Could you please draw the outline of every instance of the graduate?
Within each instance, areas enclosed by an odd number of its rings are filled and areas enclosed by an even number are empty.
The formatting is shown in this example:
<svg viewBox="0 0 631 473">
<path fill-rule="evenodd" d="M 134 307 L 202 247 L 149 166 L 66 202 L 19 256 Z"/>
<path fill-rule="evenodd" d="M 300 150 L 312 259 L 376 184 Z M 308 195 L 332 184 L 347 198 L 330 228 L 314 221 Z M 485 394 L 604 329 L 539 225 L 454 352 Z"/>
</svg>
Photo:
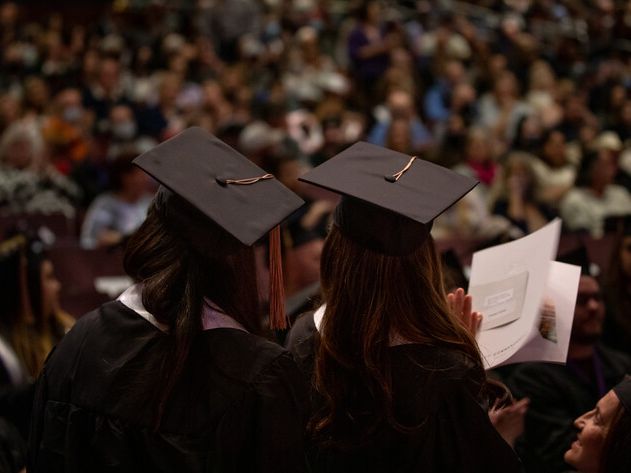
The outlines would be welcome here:
<svg viewBox="0 0 631 473">
<path fill-rule="evenodd" d="M 577 432 L 576 438 L 564 455 L 565 461 L 576 469 L 577 473 L 618 473 L 631 471 L 631 456 L 629 452 L 631 448 L 631 377 L 627 376 L 600 399 L 594 408 L 582 415 L 573 422 Z"/>
<path fill-rule="evenodd" d="M 306 378 L 313 386 L 313 406 L 309 427 L 309 458 L 313 472 L 352 472 L 375 471 L 402 472 L 518 472 L 521 464 L 511 447 L 503 440 L 489 420 L 487 409 L 501 393 L 488 381 L 473 335 L 449 308 L 438 257 L 430 233 L 433 219 L 475 187 L 476 181 L 418 158 L 359 142 L 303 176 L 301 180 L 343 195 L 322 252 L 321 279 L 323 306 L 297 320 L 287 341 Z"/>
<path fill-rule="evenodd" d="M 303 204 L 298 197 L 243 156 L 201 128 L 190 128 L 137 158 L 134 162 L 162 184 L 151 206 L 146 220 L 127 243 L 124 266 L 136 283 L 117 299 L 82 317 L 50 356 L 38 381 L 29 448 L 29 472 L 299 472 L 304 470 L 305 389 L 290 354 L 259 335 L 262 331 L 252 245 Z M 270 232 L 271 326 L 283 328 L 278 231 Z"/>
</svg>

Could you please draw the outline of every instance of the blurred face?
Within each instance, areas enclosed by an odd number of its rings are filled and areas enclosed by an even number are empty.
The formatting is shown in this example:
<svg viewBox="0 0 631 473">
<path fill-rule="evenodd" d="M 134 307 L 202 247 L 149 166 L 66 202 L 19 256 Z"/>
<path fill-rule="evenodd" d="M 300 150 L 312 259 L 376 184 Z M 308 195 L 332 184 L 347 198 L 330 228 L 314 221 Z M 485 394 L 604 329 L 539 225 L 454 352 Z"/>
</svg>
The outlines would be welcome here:
<svg viewBox="0 0 631 473">
<path fill-rule="evenodd" d="M 33 150 L 28 140 L 20 139 L 13 142 L 7 147 L 4 160 L 7 166 L 17 169 L 24 169 L 30 166 L 33 160 Z"/>
<path fill-rule="evenodd" d="M 411 96 L 407 93 L 402 91 L 396 91 L 391 93 L 388 97 L 388 107 L 393 118 L 410 118 L 413 114 L 413 104 Z"/>
<path fill-rule="evenodd" d="M 515 96 L 516 92 L 516 84 L 515 79 L 513 75 L 509 73 L 503 73 L 497 81 L 495 87 L 495 92 L 498 97 L 511 97 Z"/>
<path fill-rule="evenodd" d="M 465 70 L 461 62 L 456 61 L 452 61 L 447 64 L 445 71 L 446 78 L 451 84 L 455 84 L 462 80 L 464 77 Z"/>
<path fill-rule="evenodd" d="M 19 116 L 20 112 L 20 105 L 19 101 L 15 98 L 7 94 L 1 97 L 0 98 L 0 121 L 7 123 L 17 120 Z"/>
<path fill-rule="evenodd" d="M 565 136 L 560 132 L 552 132 L 544 145 L 543 151 L 545 160 L 552 166 L 560 166 L 564 165 L 566 161 L 565 148 Z"/>
<path fill-rule="evenodd" d="M 83 58 L 83 72 L 88 76 L 92 76 L 97 73 L 99 64 L 99 60 L 98 53 L 94 50 L 88 50 Z"/>
<path fill-rule="evenodd" d="M 376 24 L 379 22 L 381 14 L 381 7 L 378 1 L 373 1 L 368 5 L 367 10 L 367 18 L 368 22 Z"/>
<path fill-rule="evenodd" d="M 149 181 L 147 174 L 139 168 L 133 168 L 121 177 L 121 185 L 122 189 L 131 200 L 136 200 L 143 196 L 147 192 Z"/>
<path fill-rule="evenodd" d="M 534 139 L 540 137 L 541 133 L 541 124 L 539 120 L 536 116 L 530 115 L 524 122 L 522 126 L 522 133 L 524 138 L 529 139 Z"/>
<path fill-rule="evenodd" d="M 564 455 L 564 460 L 582 473 L 598 473 L 603 445 L 620 403 L 616 395 L 613 391 L 609 391 L 604 397 L 600 399 L 595 408 L 575 420 L 574 424 L 578 431 L 577 438 L 572 444 L 570 448 Z"/>
<path fill-rule="evenodd" d="M 102 87 L 107 91 L 111 91 L 115 89 L 118 85 L 119 79 L 119 66 L 117 61 L 108 59 L 102 61 L 100 69 L 99 80 Z"/>
<path fill-rule="evenodd" d="M 410 130 L 409 121 L 402 119 L 392 121 L 389 131 L 389 139 L 388 146 L 390 149 L 404 153 L 409 153 L 411 145 L 410 140 Z"/>
<path fill-rule="evenodd" d="M 26 91 L 26 95 L 29 103 L 38 106 L 42 106 L 46 105 L 49 97 L 48 88 L 45 82 L 38 78 L 33 78 L 27 82 L 25 87 Z"/>
<path fill-rule="evenodd" d="M 42 299 L 42 306 L 43 314 L 45 317 L 50 315 L 59 308 L 59 297 L 61 289 L 61 282 L 56 278 L 52 261 L 46 260 L 42 262 L 41 275 Z"/>
<path fill-rule="evenodd" d="M 530 184 L 531 176 L 530 171 L 526 163 L 519 161 L 515 161 L 509 166 L 506 172 L 507 178 L 511 178 L 518 179 L 522 182 L 526 184 Z"/>
<path fill-rule="evenodd" d="M 578 121 L 582 119 L 584 114 L 584 105 L 581 99 L 576 97 L 569 98 L 565 108 L 565 116 L 566 120 L 571 121 Z"/>
<path fill-rule="evenodd" d="M 487 141 L 484 137 L 480 136 L 471 136 L 468 141 L 467 146 L 467 159 L 474 162 L 478 163 L 482 163 L 487 161 L 490 157 L 490 150 L 489 145 Z"/>
<path fill-rule="evenodd" d="M 599 284 L 594 277 L 583 275 L 580 279 L 572 329 L 571 338 L 572 343 L 585 344 L 593 344 L 599 339 L 602 332 L 603 323 L 605 315 L 605 309 L 602 295 Z"/>
<path fill-rule="evenodd" d="M 620 255 L 621 267 L 623 272 L 627 277 L 631 278 L 631 236 L 624 237 L 620 251 Z"/>
<path fill-rule="evenodd" d="M 59 93 L 57 100 L 63 119 L 68 122 L 73 123 L 80 121 L 84 113 L 80 92 L 75 89 L 68 89 Z"/>
<path fill-rule="evenodd" d="M 176 76 L 171 75 L 164 77 L 160 87 L 160 99 L 161 103 L 165 104 L 169 104 L 175 102 L 180 90 L 180 81 Z"/>
<path fill-rule="evenodd" d="M 613 183 L 617 172 L 616 161 L 614 154 L 610 151 L 606 150 L 600 150 L 598 158 L 594 164 L 591 173 L 592 185 L 599 188 L 604 187 Z"/>
</svg>

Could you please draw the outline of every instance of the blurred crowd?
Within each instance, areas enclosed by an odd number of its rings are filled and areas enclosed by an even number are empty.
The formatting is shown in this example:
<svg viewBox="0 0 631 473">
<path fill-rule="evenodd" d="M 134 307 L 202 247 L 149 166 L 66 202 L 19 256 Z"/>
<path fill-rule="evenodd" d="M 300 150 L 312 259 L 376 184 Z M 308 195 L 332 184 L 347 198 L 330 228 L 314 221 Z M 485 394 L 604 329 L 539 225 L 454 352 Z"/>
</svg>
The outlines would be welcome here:
<svg viewBox="0 0 631 473">
<path fill-rule="evenodd" d="M 447 1 L 184 0 L 174 1 L 118 0 L 94 5 L 101 12 L 93 22 L 54 12 L 42 18 L 20 2 L 0 2 L 0 215 L 60 215 L 74 223 L 76 244 L 89 249 L 120 245 L 142 222 L 157 185 L 130 162 L 138 155 L 190 126 L 201 126 L 228 143 L 303 197 L 308 204 L 290 218 L 284 229 L 289 296 L 318 281 L 320 254 L 335 197 L 303 186 L 296 178 L 360 139 L 441 164 L 480 180 L 478 187 L 436 221 L 432 232 L 437 240 L 465 239 L 488 244 L 515 239 L 538 229 L 556 217 L 562 218 L 565 231 L 597 238 L 622 227 L 617 217 L 631 214 L 631 0 L 513 0 Z M 624 337 L 616 343 L 631 355 L 631 327 L 626 317 L 631 299 L 631 243 L 626 235 L 610 252 L 615 263 L 605 288 L 609 311 L 618 325 L 608 333 Z M 6 376 L 33 377 L 41 366 L 45 352 L 71 323 L 58 307 L 37 324 L 42 343 L 19 363 L 28 369 Z M 26 252 L 31 240 L 12 240 L 0 252 L 13 255 L 15 246 Z M 25 341 L 23 327 L 12 323 L 7 339 Z M 601 295 L 600 285 L 590 293 Z"/>
<path fill-rule="evenodd" d="M 115 243 L 136 228 L 146 209 L 152 185 L 128 163 L 135 155 L 195 124 L 206 128 L 303 193 L 311 206 L 291 226 L 291 239 L 298 247 L 322 230 L 321 219 L 332 208 L 291 181 L 306 169 L 327 159 L 351 143 L 362 139 L 454 168 L 481 181 L 475 192 L 438 222 L 434 236 L 489 239 L 532 232 L 555 216 L 562 216 L 566 229 L 602 236 L 607 216 L 629 213 L 631 172 L 631 62 L 631 3 L 603 0 L 591 2 L 534 0 L 463 2 L 443 1 L 371 2 L 252 0 L 185 2 L 112 2 L 94 22 L 84 24 L 54 13 L 40 21 L 31 20 L 25 7 L 9 1 L 0 8 L 2 57 L 0 71 L 0 211 L 59 213 L 82 220 L 81 243 L 86 248 Z"/>
</svg>

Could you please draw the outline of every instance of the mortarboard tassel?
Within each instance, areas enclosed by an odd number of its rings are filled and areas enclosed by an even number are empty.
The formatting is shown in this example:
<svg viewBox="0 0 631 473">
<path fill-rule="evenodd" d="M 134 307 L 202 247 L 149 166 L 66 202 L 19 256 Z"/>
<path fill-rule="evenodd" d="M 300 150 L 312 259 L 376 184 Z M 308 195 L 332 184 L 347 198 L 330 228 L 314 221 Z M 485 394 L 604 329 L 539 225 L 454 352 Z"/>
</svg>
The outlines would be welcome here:
<svg viewBox="0 0 631 473">
<path fill-rule="evenodd" d="M 285 330 L 287 327 L 287 321 L 285 313 L 284 300 L 284 287 L 282 263 L 281 250 L 281 236 L 280 225 L 278 225 L 270 231 L 269 238 L 269 321 L 271 330 Z"/>
</svg>

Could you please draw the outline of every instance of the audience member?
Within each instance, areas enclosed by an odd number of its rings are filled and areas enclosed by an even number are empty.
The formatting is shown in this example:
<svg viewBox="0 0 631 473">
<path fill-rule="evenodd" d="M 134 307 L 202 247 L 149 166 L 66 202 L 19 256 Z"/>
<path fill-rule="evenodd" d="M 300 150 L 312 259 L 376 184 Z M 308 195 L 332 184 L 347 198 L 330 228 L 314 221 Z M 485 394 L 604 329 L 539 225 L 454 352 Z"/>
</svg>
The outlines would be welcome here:
<svg viewBox="0 0 631 473">
<path fill-rule="evenodd" d="M 46 214 L 59 213 L 71 218 L 75 213 L 75 205 L 78 201 L 80 192 L 76 184 L 58 172 L 48 161 L 44 141 L 37 125 L 26 121 L 21 121 L 13 124 L 6 130 L 0 138 L 0 211 L 5 214 L 28 214 L 39 213 Z"/>
<path fill-rule="evenodd" d="M 605 149 L 588 153 L 583 157 L 576 182 L 576 187 L 570 190 L 560 203 L 559 211 L 565 226 L 571 231 L 584 230 L 596 237 L 602 236 L 604 228 L 604 221 L 607 217 L 627 215 L 631 215 L 631 195 L 628 190 L 614 183 L 617 172 L 617 164 L 615 156 L 610 153 Z"/>
<path fill-rule="evenodd" d="M 594 409 L 587 412 L 575 420 L 574 425 L 578 431 L 577 439 L 573 442 L 569 450 L 564 455 L 565 461 L 576 469 L 577 473 L 617 473 L 631 470 L 631 456 L 629 452 L 631 445 L 631 379 L 627 377 L 621 382 L 615 386 L 604 396 L 599 400 Z"/>
<path fill-rule="evenodd" d="M 545 132 L 541 139 L 541 147 L 538 155 L 538 159 L 534 159 L 532 163 L 533 168 L 537 181 L 537 187 L 539 191 L 536 197 L 538 201 L 555 208 L 558 207 L 560 201 L 573 186 L 576 178 L 576 168 L 568 162 L 566 151 L 566 141 L 562 132 L 557 129 L 550 129 Z"/>
<path fill-rule="evenodd" d="M 529 397 L 530 404 L 526 417 L 526 424 L 523 442 L 517 448 L 528 472 L 547 473 L 559 473 L 568 468 L 563 459 L 563 454 L 569 448 L 574 437 L 573 420 L 585 412 L 591 410 L 593 405 L 627 373 L 631 371 L 631 360 L 627 355 L 609 348 L 599 343 L 602 334 L 605 315 L 603 296 L 599 283 L 589 272 L 587 262 L 583 261 L 583 272 L 580 279 L 566 366 L 542 363 L 526 363 L 517 366 L 508 381 L 514 395 L 518 397 Z M 576 262 L 576 257 L 565 257 L 570 262 Z"/>
<path fill-rule="evenodd" d="M 94 200 L 88 209 L 81 230 L 81 244 L 85 249 L 112 246 L 118 244 L 125 238 L 132 234 L 141 225 L 145 218 L 152 198 L 147 175 L 132 163 L 137 154 L 133 148 L 126 151 L 113 161 L 111 165 L 111 191 L 101 195 Z"/>
<path fill-rule="evenodd" d="M 532 155 L 517 151 L 509 154 L 504 162 L 503 173 L 498 184 L 491 192 L 494 198 L 492 204 L 492 213 L 503 216 L 526 234 L 536 231 L 554 218 L 556 214 L 550 207 L 536 200 L 537 190 L 537 181 L 532 166 Z"/>
</svg>

